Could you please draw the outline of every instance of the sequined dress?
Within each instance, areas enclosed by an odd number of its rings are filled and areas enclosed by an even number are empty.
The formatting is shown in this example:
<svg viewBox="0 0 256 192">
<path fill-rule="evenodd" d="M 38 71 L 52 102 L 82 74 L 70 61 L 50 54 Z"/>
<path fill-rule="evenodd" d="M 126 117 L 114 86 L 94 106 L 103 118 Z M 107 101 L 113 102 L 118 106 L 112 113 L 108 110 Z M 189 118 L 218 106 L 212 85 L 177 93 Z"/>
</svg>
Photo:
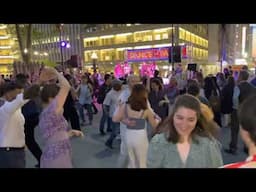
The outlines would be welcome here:
<svg viewBox="0 0 256 192">
<path fill-rule="evenodd" d="M 68 134 L 67 129 L 68 131 L 68 124 L 63 115 L 61 114 L 56 114 L 55 112 L 57 104 L 57 100 L 55 98 L 42 112 L 40 116 L 39 127 L 42 137 L 44 145 L 42 154 L 41 159 L 40 168 L 72 168 L 72 162 L 71 145 Z"/>
</svg>

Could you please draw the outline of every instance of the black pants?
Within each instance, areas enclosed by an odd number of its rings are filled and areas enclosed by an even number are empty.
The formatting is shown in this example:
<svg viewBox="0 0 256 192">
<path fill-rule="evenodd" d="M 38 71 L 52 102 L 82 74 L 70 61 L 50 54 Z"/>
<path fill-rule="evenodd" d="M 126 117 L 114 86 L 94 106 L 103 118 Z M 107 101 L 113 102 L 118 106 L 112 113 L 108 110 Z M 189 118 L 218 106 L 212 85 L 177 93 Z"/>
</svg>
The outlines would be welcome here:
<svg viewBox="0 0 256 192">
<path fill-rule="evenodd" d="M 237 150 L 238 137 L 239 129 L 239 123 L 237 111 L 238 110 L 234 109 L 233 110 L 231 114 L 231 136 L 230 149 Z"/>
<path fill-rule="evenodd" d="M 28 148 L 33 155 L 37 160 L 40 165 L 40 160 L 42 153 L 42 152 L 37 142 L 35 141 L 34 132 L 35 127 L 38 125 L 39 121 L 39 117 L 37 116 L 35 117 L 30 117 L 25 119 L 25 123 L 24 127 L 25 129 L 25 141 Z"/>
<path fill-rule="evenodd" d="M 83 107 L 87 110 L 89 121 L 91 124 L 93 120 L 93 111 L 92 107 L 93 109 L 92 104 L 84 104 Z"/>
<path fill-rule="evenodd" d="M 14 150 L 7 151 L 7 150 L 0 148 L 0 168 L 25 168 L 25 153 L 24 149 Z"/>
<path fill-rule="evenodd" d="M 110 118 L 111 123 L 111 127 L 112 131 L 110 136 L 106 142 L 107 143 L 111 145 L 112 146 L 113 141 L 117 135 L 118 133 L 119 128 L 120 130 L 120 123 L 119 122 L 117 123 L 112 121 L 112 118 Z"/>
<path fill-rule="evenodd" d="M 221 113 L 219 112 L 214 112 L 214 121 L 221 127 L 222 126 L 221 123 Z"/>
<path fill-rule="evenodd" d="M 63 114 L 66 120 L 69 121 L 70 121 L 72 129 L 79 130 L 81 130 L 79 120 L 79 118 L 76 108 L 72 106 L 73 107 L 65 108 L 64 107 L 64 112 Z"/>
</svg>

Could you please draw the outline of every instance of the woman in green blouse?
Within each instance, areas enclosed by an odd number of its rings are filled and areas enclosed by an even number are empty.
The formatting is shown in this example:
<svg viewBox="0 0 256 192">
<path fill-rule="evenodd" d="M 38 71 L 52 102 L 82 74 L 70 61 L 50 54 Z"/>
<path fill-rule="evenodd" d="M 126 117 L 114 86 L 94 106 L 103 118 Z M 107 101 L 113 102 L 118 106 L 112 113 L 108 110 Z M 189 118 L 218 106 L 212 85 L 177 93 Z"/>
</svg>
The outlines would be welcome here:
<svg viewBox="0 0 256 192">
<path fill-rule="evenodd" d="M 211 118 L 207 118 L 206 115 L 201 112 L 200 101 L 193 96 L 186 94 L 178 97 L 174 105 L 173 111 L 166 120 L 159 124 L 158 129 L 161 133 L 154 136 L 151 141 L 148 150 L 147 167 L 150 168 L 217 168 L 223 165 L 219 142 L 213 137 L 217 135 L 218 127 Z"/>
</svg>

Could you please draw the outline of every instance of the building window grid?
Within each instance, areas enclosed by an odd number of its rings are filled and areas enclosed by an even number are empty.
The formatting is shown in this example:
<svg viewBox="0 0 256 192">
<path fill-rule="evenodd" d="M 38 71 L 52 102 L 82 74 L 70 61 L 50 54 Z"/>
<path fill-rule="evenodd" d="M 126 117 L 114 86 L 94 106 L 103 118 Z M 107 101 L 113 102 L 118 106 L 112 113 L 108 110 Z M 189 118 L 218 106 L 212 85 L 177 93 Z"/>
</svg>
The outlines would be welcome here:
<svg viewBox="0 0 256 192">
<path fill-rule="evenodd" d="M 208 41 L 194 34 L 185 31 L 183 36 L 183 40 L 184 39 L 198 45 L 200 45 L 204 47 L 208 47 Z M 194 56 L 201 57 L 207 57 L 207 51 L 202 50 L 197 48 L 194 48 L 193 53 Z M 146 38 L 145 39 L 145 34 L 136 33 L 135 35 L 131 35 L 132 38 L 134 36 L 133 42 L 143 41 L 148 40 L 146 36 Z M 122 53 L 122 55 L 124 55 L 124 51 L 119 51 L 113 54 L 116 56 L 111 56 L 112 58 L 114 57 L 117 59 L 121 59 L 120 53 Z M 96 40 L 93 41 L 93 42 L 89 44 L 88 40 L 87 42 L 87 46 L 95 46 L 96 42 L 100 42 Z M 198 29 L 199 33 L 203 33 L 206 29 L 204 27 L 200 26 Z M 103 53 L 100 59 L 103 61 L 105 61 L 106 56 L 108 56 L 108 54 L 107 53 Z M 103 40 L 103 45 L 107 45 L 111 43 L 110 40 Z M 119 44 L 119 42 L 117 40 L 116 42 L 112 44 Z M 156 35 L 157 34 L 154 34 L 154 38 Z M 153 37 L 153 34 L 151 33 L 152 34 L 151 37 Z M 151 40 L 149 39 L 151 42 L 152 40 L 151 38 Z M 153 39 L 156 40 L 156 38 Z M 112 39 L 114 39 L 113 37 Z M 130 40 L 129 42 L 131 42 Z M 88 61 L 88 58 L 87 59 Z"/>
</svg>

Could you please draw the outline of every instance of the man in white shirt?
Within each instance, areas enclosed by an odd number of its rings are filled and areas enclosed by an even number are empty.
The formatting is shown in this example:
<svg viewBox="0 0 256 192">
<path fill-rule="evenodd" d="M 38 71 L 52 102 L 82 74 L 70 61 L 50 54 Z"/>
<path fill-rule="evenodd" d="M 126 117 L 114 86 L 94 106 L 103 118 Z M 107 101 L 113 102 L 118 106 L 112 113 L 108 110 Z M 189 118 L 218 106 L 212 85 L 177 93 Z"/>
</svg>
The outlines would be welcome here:
<svg viewBox="0 0 256 192">
<path fill-rule="evenodd" d="M 120 80 L 116 79 L 115 78 L 112 82 L 112 88 L 107 94 L 105 98 L 103 103 L 103 107 L 106 113 L 108 113 L 109 116 L 111 121 L 111 130 L 112 130 L 111 134 L 109 138 L 106 142 L 105 145 L 110 148 L 112 149 L 113 148 L 112 145 L 113 141 L 115 138 L 117 134 L 118 130 L 120 126 L 120 123 L 117 123 L 112 121 L 112 117 L 116 108 L 116 106 L 118 102 L 118 98 L 119 98 L 122 91 L 122 83 Z"/>
<path fill-rule="evenodd" d="M 1 89 L 2 94 L 1 96 L 1 100 L 4 101 L 0 107 L 0 158 L 1 156 L 0 164 L 0 168 L 25 168 L 25 150 L 24 152 L 25 142 L 24 125 L 25 121 L 23 116 L 21 112 L 21 108 L 25 103 L 29 101 L 28 99 L 35 97 L 39 92 L 39 86 L 33 86 L 22 93 L 23 91 L 20 87 L 19 88 L 15 82 L 11 82 L 9 83 L 5 83 Z"/>
</svg>

